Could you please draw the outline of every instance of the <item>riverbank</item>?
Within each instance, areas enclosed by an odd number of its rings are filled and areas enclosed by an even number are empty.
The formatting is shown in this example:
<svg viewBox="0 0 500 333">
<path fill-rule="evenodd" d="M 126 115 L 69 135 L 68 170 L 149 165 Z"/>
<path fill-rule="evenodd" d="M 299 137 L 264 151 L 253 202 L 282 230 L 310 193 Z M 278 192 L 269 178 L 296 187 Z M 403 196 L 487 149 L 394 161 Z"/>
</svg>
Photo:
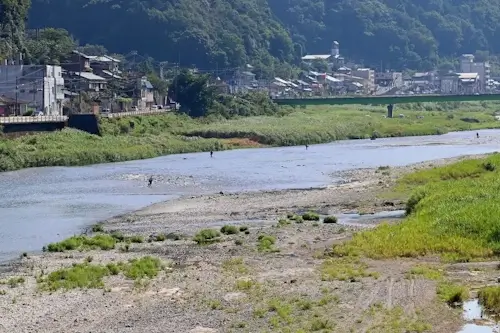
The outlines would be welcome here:
<svg viewBox="0 0 500 333">
<path fill-rule="evenodd" d="M 500 122 L 494 117 L 496 104 L 455 103 L 451 105 L 430 104 L 424 109 L 417 105 L 397 111 L 406 114 L 404 118 L 385 119 L 385 107 L 357 106 L 332 106 L 300 108 L 294 109 L 284 108 L 275 116 L 263 116 L 245 117 L 229 120 L 197 120 L 184 116 L 171 114 L 159 116 L 151 116 L 103 119 L 100 124 L 102 135 L 100 137 L 69 129 L 53 133 L 32 135 L 14 139 L 0 138 L 0 172 L 32 167 L 51 166 L 73 166 L 143 159 L 171 154 L 240 148 L 301 145 L 330 142 L 337 140 L 376 137 L 388 137 L 442 134 L 452 131 L 500 128 Z"/>
<path fill-rule="evenodd" d="M 488 161 L 478 160 L 428 171 L 428 167 L 448 164 L 457 160 L 439 160 L 402 168 L 384 167 L 343 172 L 343 183 L 320 189 L 210 195 L 185 198 L 151 206 L 132 214 L 112 219 L 94 228 L 94 234 L 105 232 L 100 238 L 81 238 L 50 246 L 51 251 L 63 247 L 83 250 L 48 253 L 37 255 L 25 254 L 14 269 L 0 277 L 8 284 L 0 288 L 0 327 L 6 331 L 71 332 L 87 331 L 154 332 L 176 331 L 185 332 L 239 332 L 256 331 L 311 332 L 316 331 L 361 332 L 369 329 L 373 332 L 405 331 L 446 333 L 457 332 L 462 323 L 460 312 L 445 304 L 466 292 L 457 282 L 473 287 L 493 280 L 497 273 L 496 265 L 488 263 L 461 264 L 440 262 L 435 256 L 395 259 L 389 256 L 384 260 L 350 256 L 336 257 L 335 252 L 345 244 L 359 248 L 358 236 L 375 234 L 382 227 L 367 231 L 380 223 L 380 216 L 395 229 L 400 221 L 400 213 L 415 187 L 424 183 L 440 184 L 451 175 L 458 178 L 489 176 L 482 166 L 489 161 L 496 166 L 498 156 L 492 155 Z M 146 256 L 161 259 L 163 269 L 151 259 L 126 263 L 130 259 Z M 325 216 L 337 216 L 339 223 L 325 223 Z M 84 287 L 62 292 L 61 287 Z M 91 244 L 105 250 L 87 250 Z M 427 204 L 440 201 L 431 196 Z"/>
</svg>

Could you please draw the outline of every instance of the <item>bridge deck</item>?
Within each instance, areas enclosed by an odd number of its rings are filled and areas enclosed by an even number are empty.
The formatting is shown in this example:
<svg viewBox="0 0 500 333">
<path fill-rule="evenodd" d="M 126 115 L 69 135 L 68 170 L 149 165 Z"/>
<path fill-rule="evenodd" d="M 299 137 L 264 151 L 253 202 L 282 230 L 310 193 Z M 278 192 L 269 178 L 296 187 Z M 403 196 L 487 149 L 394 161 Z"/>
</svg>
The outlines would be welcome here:
<svg viewBox="0 0 500 333">
<path fill-rule="evenodd" d="M 431 102 L 450 102 L 473 101 L 489 101 L 500 100 L 500 94 L 483 94 L 481 95 L 431 95 L 379 96 L 341 97 L 333 97 L 301 98 L 277 98 L 272 100 L 277 104 L 282 105 L 334 105 L 357 104 L 366 104 L 383 105 L 408 103 Z"/>
<path fill-rule="evenodd" d="M 6 117 L 0 117 L 0 124 L 12 124 L 33 123 L 61 123 L 67 121 L 67 116 L 10 116 Z"/>
</svg>

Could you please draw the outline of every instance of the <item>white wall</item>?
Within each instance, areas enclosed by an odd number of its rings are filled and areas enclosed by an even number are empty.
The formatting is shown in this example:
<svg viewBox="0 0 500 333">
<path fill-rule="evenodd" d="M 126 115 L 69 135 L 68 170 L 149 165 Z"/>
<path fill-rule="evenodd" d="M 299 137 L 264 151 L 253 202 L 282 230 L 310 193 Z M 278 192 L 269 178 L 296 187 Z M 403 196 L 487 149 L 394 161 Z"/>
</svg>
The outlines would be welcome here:
<svg viewBox="0 0 500 333">
<path fill-rule="evenodd" d="M 38 111 L 42 111 L 47 115 L 62 115 L 62 108 L 64 97 L 63 88 L 64 90 L 64 80 L 62 77 L 62 71 L 60 66 L 44 66 L 22 65 L 4 65 L 0 67 L 0 94 L 15 99 L 17 94 L 18 101 L 28 102 L 29 107 L 34 108 Z M 18 88 L 16 91 L 16 83 Z"/>
</svg>

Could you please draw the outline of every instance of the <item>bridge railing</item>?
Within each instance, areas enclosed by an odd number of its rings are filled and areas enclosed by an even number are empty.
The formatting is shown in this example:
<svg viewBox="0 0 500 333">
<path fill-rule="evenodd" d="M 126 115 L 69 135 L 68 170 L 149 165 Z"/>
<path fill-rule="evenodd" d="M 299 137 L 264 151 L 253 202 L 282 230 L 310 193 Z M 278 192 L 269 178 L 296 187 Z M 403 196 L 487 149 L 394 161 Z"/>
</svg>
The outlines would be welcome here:
<svg viewBox="0 0 500 333">
<path fill-rule="evenodd" d="M 46 116 L 14 116 L 0 117 L 0 124 L 8 124 L 29 123 L 33 123 L 56 122 L 64 122 L 69 118 L 66 116 L 53 115 L 50 115 Z"/>
<path fill-rule="evenodd" d="M 126 112 L 106 113 L 101 113 L 100 115 L 104 117 L 113 118 L 129 116 L 146 115 L 159 114 L 169 112 L 171 111 L 171 108 L 164 108 L 162 109 L 155 110 L 131 111 Z"/>
</svg>

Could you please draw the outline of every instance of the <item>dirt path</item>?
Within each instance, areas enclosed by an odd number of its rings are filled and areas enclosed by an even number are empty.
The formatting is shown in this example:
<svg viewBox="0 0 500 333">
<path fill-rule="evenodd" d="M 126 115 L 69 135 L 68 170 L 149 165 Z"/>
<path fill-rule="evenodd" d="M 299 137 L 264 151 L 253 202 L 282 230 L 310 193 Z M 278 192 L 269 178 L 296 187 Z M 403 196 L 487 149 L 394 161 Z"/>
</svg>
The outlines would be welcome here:
<svg viewBox="0 0 500 333">
<path fill-rule="evenodd" d="M 384 174 L 377 170 L 360 170 L 344 173 L 345 183 L 323 189 L 213 195 L 181 199 L 152 206 L 132 214 L 109 220 L 104 226 L 107 232 L 119 232 L 129 235 L 142 235 L 147 239 L 150 235 L 163 233 L 181 238 L 132 244 L 126 249 L 121 245 L 110 251 L 76 251 L 28 256 L 0 278 L 7 282 L 13 278 L 23 277 L 25 281 L 14 286 L 0 285 L 0 332 L 256 332 L 403 332 L 410 327 L 426 327 L 430 331 L 440 333 L 456 332 L 461 325 L 460 314 L 436 299 L 436 282 L 421 278 L 408 278 L 408 272 L 419 260 L 400 260 L 382 261 L 329 258 L 326 254 L 333 244 L 346 240 L 363 227 L 307 221 L 303 222 L 276 223 L 290 213 L 300 214 L 311 209 L 325 215 L 356 211 L 364 213 L 403 209 L 403 200 L 388 201 L 377 197 L 382 191 L 387 190 L 401 174 L 430 164 L 424 163 L 415 166 L 390 170 Z M 120 275 L 105 277 L 105 288 L 48 292 L 37 292 L 37 279 L 57 269 L 86 261 L 92 264 L 115 263 L 152 254 L 172 266 L 147 282 L 135 283 Z M 192 236 L 202 228 L 219 228 L 225 224 L 249 227 L 248 231 L 222 237 L 221 241 L 210 245 L 198 245 L 191 241 Z M 471 282 L 493 278 L 492 272 L 482 269 L 481 274 L 469 275 L 471 268 L 463 264 L 450 270 L 455 278 L 466 275 Z M 276 241 L 272 251 L 258 251 L 258 235 L 271 235 Z M 450 161 L 432 161 L 434 165 Z M 368 219 L 367 225 L 379 223 Z"/>
</svg>

